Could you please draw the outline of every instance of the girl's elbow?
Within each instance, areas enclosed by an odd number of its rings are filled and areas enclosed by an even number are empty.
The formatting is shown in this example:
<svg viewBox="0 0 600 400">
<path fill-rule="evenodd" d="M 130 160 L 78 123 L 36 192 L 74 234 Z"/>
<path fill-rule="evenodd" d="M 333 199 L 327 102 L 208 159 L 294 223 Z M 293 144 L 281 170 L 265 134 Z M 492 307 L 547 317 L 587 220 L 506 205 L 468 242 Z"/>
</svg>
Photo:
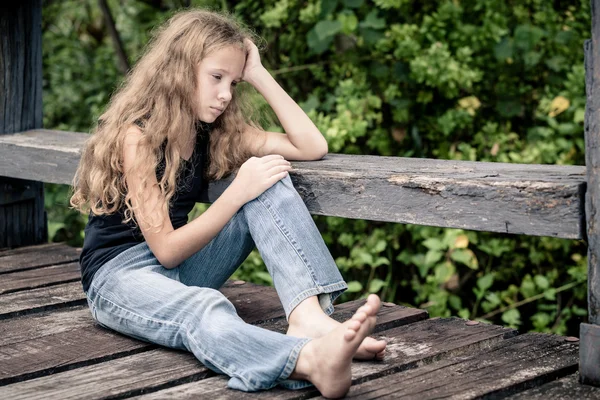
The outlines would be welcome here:
<svg viewBox="0 0 600 400">
<path fill-rule="evenodd" d="M 326 142 L 325 144 L 316 155 L 316 160 L 319 160 L 325 157 L 328 153 L 328 146 Z"/>
<path fill-rule="evenodd" d="M 174 268 L 178 265 L 172 256 L 168 251 L 160 251 L 156 252 L 153 252 L 158 262 L 164 267 L 168 269 L 172 269 Z"/>
<path fill-rule="evenodd" d="M 311 160 L 319 160 L 326 156 L 328 152 L 328 145 L 325 139 L 322 143 L 320 146 L 315 146 L 315 150 L 313 152 L 311 156 Z"/>
</svg>

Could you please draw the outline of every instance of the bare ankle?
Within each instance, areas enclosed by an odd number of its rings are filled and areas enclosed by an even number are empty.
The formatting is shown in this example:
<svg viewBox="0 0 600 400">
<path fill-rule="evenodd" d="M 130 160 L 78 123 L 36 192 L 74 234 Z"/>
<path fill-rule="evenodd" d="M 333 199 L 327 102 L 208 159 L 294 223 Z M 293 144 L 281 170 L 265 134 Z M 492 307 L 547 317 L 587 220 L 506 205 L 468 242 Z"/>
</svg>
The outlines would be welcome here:
<svg viewBox="0 0 600 400">
<path fill-rule="evenodd" d="M 290 326 L 301 326 L 305 320 L 321 314 L 325 314 L 321 308 L 317 296 L 312 296 L 305 299 L 301 302 L 293 309 L 288 318 L 288 322 Z"/>
<path fill-rule="evenodd" d="M 301 350 L 298 356 L 295 368 L 289 378 L 297 380 L 309 380 L 312 372 L 313 358 L 314 360 L 312 349 L 313 345 L 312 341 L 306 344 Z"/>
</svg>

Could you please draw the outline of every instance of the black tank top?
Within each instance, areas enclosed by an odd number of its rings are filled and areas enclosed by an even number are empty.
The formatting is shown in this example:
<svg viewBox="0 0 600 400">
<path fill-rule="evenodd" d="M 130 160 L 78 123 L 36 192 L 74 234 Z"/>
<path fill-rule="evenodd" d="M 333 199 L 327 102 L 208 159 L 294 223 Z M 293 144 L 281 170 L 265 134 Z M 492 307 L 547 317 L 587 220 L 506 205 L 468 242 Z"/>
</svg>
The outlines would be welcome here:
<svg viewBox="0 0 600 400">
<path fill-rule="evenodd" d="M 122 252 L 144 241 L 144 238 L 139 228 L 132 223 L 125 224 L 122 222 L 124 218 L 123 209 L 111 215 L 96 215 L 90 213 L 88 222 L 85 228 L 85 237 L 80 259 L 83 290 L 87 292 L 92 281 L 94 275 L 101 266 Z M 191 158 L 187 160 L 182 159 L 183 166 L 177 184 L 177 190 L 170 203 L 169 212 L 173 227 L 177 229 L 187 223 L 188 215 L 196 203 L 200 201 L 200 194 L 207 189 L 207 182 L 203 175 L 209 163 L 208 153 L 210 132 L 213 126 L 200 121 L 197 125 L 197 132 L 196 145 Z M 164 158 L 159 164 L 156 172 L 159 181 L 164 172 Z"/>
</svg>

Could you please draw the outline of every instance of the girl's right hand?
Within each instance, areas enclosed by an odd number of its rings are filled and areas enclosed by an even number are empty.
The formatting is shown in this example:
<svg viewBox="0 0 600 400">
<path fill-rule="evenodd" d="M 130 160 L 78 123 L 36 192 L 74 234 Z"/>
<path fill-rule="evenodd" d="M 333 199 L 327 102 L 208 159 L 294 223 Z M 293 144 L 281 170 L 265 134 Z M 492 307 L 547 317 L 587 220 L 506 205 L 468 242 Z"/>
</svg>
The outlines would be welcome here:
<svg viewBox="0 0 600 400">
<path fill-rule="evenodd" d="M 253 200 L 280 180 L 288 175 L 288 171 L 292 169 L 291 164 L 280 155 L 269 155 L 262 157 L 252 157 L 242 164 L 235 178 L 230 186 L 234 189 L 239 200 L 244 204 L 249 201 Z"/>
</svg>

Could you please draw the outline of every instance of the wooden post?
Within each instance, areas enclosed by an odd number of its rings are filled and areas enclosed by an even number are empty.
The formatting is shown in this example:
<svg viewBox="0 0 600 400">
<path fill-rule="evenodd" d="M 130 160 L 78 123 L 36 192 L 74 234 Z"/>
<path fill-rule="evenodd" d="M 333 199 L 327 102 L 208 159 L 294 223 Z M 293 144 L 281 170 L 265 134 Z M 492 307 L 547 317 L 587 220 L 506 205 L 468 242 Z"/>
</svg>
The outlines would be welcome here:
<svg viewBox="0 0 600 400">
<path fill-rule="evenodd" d="M 0 7 L 0 134 L 12 133 L 42 127 L 42 71 L 41 24 L 42 0 L 25 0 L 17 2 L 9 2 Z M 0 177 L 0 248 L 38 244 L 47 241 L 47 227 L 44 209 L 44 200 L 43 183 L 39 182 Z"/>
<path fill-rule="evenodd" d="M 580 329 L 580 379 L 582 383 L 600 386 L 600 20 L 600 0 L 591 0 L 592 39 L 585 42 L 586 93 L 587 97 L 586 102 L 585 133 L 586 149 L 587 189 L 585 202 L 588 244 L 588 300 L 589 324 L 582 323 Z"/>
</svg>

